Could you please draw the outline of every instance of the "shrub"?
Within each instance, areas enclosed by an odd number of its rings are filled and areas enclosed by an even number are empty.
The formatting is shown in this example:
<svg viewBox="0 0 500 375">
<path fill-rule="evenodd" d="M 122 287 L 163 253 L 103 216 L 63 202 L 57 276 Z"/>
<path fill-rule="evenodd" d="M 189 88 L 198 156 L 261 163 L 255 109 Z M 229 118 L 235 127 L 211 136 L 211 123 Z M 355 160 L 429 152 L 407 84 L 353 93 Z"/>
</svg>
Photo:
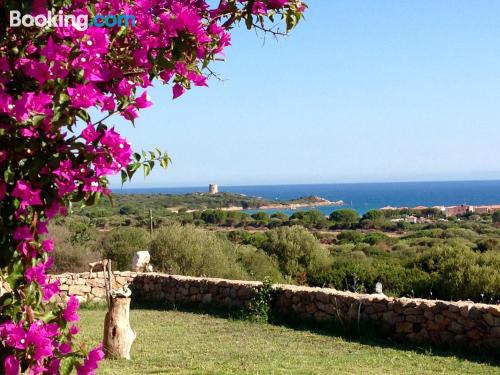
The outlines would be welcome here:
<svg viewBox="0 0 500 375">
<path fill-rule="evenodd" d="M 108 259 L 112 260 L 113 269 L 122 270 L 129 270 L 130 268 L 132 259 L 135 252 L 148 249 L 150 240 L 148 232 L 145 229 L 129 227 L 130 228 L 120 227 L 103 234 L 96 245 L 96 251 L 100 252 L 102 258 Z"/>
<path fill-rule="evenodd" d="M 245 269 L 252 279 L 263 281 L 266 278 L 275 283 L 283 283 L 284 279 L 279 269 L 277 262 L 266 254 L 265 252 L 252 246 L 238 246 L 237 249 L 238 261 Z"/>
<path fill-rule="evenodd" d="M 282 227 L 270 230 L 266 234 L 267 239 L 263 246 L 266 253 L 275 258 L 279 265 L 281 272 L 290 280 L 296 280 L 301 273 L 314 273 L 328 267 L 330 263 L 329 251 L 322 247 L 319 242 L 309 231 L 302 227 L 298 226 L 292 227 Z"/>
<path fill-rule="evenodd" d="M 385 234 L 381 232 L 374 232 L 368 234 L 364 237 L 363 242 L 365 242 L 373 246 L 381 242 L 386 241 L 390 238 Z"/>
<path fill-rule="evenodd" d="M 431 274 L 433 281 L 433 289 L 435 297 L 446 299 L 471 299 L 477 301 L 497 301 L 500 297 L 500 253 L 494 252 L 478 253 L 467 247 L 447 247 L 435 248 L 428 250 L 418 258 L 415 266 Z"/>
<path fill-rule="evenodd" d="M 355 243 L 353 244 L 359 243 L 363 241 L 364 237 L 363 233 L 362 233 L 358 231 L 343 231 L 337 236 L 337 240 L 342 244 L 347 243 Z"/>
<path fill-rule="evenodd" d="M 90 242 L 96 238 L 96 232 L 95 228 L 91 224 L 90 218 L 82 217 L 75 217 L 66 219 L 66 225 L 70 231 L 71 235 L 70 239 L 72 244 L 82 244 Z"/>
<path fill-rule="evenodd" d="M 250 277 L 238 262 L 234 244 L 225 239 L 190 225 L 182 226 L 178 224 L 172 224 L 157 231 L 150 245 L 151 260 L 154 268 L 162 272 L 193 276 L 217 277 L 235 279 L 244 279 Z"/>
<path fill-rule="evenodd" d="M 231 231 L 227 233 L 227 238 L 231 241 L 235 243 L 249 245 L 262 249 L 263 245 L 266 241 L 267 237 L 265 233 L 259 232 L 252 233 L 247 231 L 241 230 L 237 230 L 235 231 Z"/>
<path fill-rule="evenodd" d="M 271 308 L 280 290 L 274 288 L 270 279 L 267 278 L 263 280 L 263 283 L 260 288 L 253 287 L 253 294 L 251 300 L 250 298 L 249 304 L 245 312 L 245 317 L 252 321 L 263 322 L 267 322 L 270 317 Z"/>
<path fill-rule="evenodd" d="M 335 260 L 332 267 L 327 271 L 308 276 L 309 283 L 314 286 L 330 286 L 342 290 L 349 290 L 357 292 L 374 292 L 376 282 L 381 282 L 383 286 L 383 292 L 388 295 L 401 296 L 415 296 L 428 297 L 431 289 L 431 279 L 430 275 L 421 270 L 414 268 L 407 268 L 399 264 L 395 264 L 382 262 L 372 262 L 368 259 L 356 257 L 344 257 Z"/>
<path fill-rule="evenodd" d="M 55 246 L 52 254 L 53 262 L 53 265 L 50 271 L 55 274 L 66 272 L 83 272 L 88 270 L 88 263 L 98 260 L 100 256 L 99 254 L 90 250 L 88 246 L 84 246 L 80 244 L 74 244 L 71 240 L 71 233 L 69 229 L 59 225 L 51 224 L 49 227 L 49 237 L 53 239 Z"/>
</svg>

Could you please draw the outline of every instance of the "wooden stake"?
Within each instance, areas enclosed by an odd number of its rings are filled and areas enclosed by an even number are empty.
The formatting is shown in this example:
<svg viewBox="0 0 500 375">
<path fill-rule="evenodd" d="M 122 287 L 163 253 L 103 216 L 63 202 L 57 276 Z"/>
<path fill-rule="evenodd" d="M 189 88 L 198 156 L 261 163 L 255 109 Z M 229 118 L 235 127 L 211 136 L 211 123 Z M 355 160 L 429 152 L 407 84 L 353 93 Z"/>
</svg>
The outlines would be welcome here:
<svg viewBox="0 0 500 375">
<path fill-rule="evenodd" d="M 149 210 L 150 216 L 150 237 L 154 236 L 153 235 L 153 213 L 152 209 Z"/>
</svg>

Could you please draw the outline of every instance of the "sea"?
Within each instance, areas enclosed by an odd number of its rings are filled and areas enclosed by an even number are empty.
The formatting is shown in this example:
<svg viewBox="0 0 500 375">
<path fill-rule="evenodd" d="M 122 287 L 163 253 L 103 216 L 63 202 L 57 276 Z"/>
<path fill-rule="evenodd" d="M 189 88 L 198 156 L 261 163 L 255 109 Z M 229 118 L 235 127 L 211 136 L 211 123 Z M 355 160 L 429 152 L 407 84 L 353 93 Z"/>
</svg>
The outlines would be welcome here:
<svg viewBox="0 0 500 375">
<path fill-rule="evenodd" d="M 477 205 L 483 205 L 500 204 L 500 180 L 496 181 L 462 181 L 426 182 L 356 183 L 312 184 L 288 185 L 220 186 L 218 191 L 244 194 L 250 196 L 262 197 L 271 200 L 288 200 L 308 196 L 318 196 L 333 201 L 344 201 L 344 206 L 325 206 L 316 208 L 328 216 L 332 211 L 344 208 L 351 208 L 362 214 L 370 210 L 388 206 L 399 207 L 432 206 L 449 206 L 462 204 Z M 116 194 L 179 194 L 208 191 L 208 185 L 203 187 L 181 187 L 117 189 L 112 190 Z M 284 210 L 288 215 L 296 211 L 292 210 Z M 268 210 L 272 213 L 277 210 Z"/>
</svg>

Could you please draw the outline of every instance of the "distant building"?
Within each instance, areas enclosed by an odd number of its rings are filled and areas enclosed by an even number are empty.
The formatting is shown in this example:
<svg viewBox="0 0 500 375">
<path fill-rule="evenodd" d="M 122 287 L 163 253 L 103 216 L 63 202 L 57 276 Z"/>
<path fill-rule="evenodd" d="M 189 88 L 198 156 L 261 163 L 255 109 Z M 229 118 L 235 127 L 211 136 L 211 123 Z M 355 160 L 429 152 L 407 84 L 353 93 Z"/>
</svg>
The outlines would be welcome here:
<svg viewBox="0 0 500 375">
<path fill-rule="evenodd" d="M 475 208 L 475 212 L 479 214 L 490 214 L 500 210 L 500 205 L 492 205 L 488 206 L 476 206 Z"/>
<path fill-rule="evenodd" d="M 457 206 L 445 207 L 445 213 L 446 217 L 457 216 L 461 216 L 465 215 L 469 213 L 473 213 L 475 210 L 475 206 L 465 205 L 462 204 Z"/>
<path fill-rule="evenodd" d="M 218 192 L 218 185 L 216 184 L 209 184 L 209 194 L 217 194 Z"/>
<path fill-rule="evenodd" d="M 415 224 L 419 222 L 419 219 L 417 217 L 412 215 L 413 216 L 409 216 L 404 219 L 404 221 L 408 223 L 412 223 Z"/>
</svg>

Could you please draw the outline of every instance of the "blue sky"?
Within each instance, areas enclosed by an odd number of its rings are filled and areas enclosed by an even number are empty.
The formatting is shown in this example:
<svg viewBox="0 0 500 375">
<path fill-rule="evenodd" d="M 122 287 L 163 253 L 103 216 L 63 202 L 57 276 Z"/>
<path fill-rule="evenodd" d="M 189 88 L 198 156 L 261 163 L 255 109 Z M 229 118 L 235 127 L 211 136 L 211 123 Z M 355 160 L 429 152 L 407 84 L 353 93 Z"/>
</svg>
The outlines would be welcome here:
<svg viewBox="0 0 500 375">
<path fill-rule="evenodd" d="M 409 1 L 311 0 L 305 21 L 288 37 L 277 41 L 242 28 L 233 31 L 233 46 L 226 50 L 226 61 L 213 67 L 226 81 L 211 80 L 209 88 L 197 88 L 172 102 L 170 88 L 158 85 L 149 92 L 155 106 L 142 112 L 135 129 L 116 118 L 114 123 L 137 150 L 158 147 L 169 152 L 174 162 L 167 171 L 158 170 L 145 180 L 139 175 L 129 187 L 199 186 L 214 182 L 224 185 L 438 180 L 499 179 L 500 172 L 500 1 L 475 0 Z M 118 179 L 112 178 L 112 186 L 119 186 Z"/>
</svg>

